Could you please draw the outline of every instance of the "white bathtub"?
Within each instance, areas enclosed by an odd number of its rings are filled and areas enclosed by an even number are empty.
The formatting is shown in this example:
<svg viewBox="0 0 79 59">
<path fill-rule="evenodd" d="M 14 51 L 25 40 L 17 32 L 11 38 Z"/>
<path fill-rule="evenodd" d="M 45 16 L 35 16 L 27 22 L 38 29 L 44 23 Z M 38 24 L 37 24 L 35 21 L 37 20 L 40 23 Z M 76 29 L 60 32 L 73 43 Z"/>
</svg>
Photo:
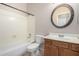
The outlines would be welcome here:
<svg viewBox="0 0 79 59">
<path fill-rule="evenodd" d="M 0 56 L 22 56 L 27 50 L 27 46 L 33 42 L 33 41 L 34 40 L 23 43 L 18 44 L 10 47 L 0 48 Z"/>
</svg>

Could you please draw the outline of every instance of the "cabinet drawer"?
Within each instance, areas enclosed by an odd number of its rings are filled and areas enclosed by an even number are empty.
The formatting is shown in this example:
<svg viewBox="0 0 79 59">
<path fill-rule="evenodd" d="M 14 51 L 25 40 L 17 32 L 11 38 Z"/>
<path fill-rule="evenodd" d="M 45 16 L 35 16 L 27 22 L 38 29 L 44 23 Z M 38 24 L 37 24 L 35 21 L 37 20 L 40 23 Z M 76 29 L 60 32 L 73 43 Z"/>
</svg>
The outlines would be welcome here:
<svg viewBox="0 0 79 59">
<path fill-rule="evenodd" d="M 75 51 L 78 51 L 79 53 L 79 44 L 71 44 L 71 49 Z"/>
<path fill-rule="evenodd" d="M 48 39 L 45 39 L 44 45 L 47 46 L 51 46 L 52 44 L 52 40 Z"/>
<path fill-rule="evenodd" d="M 51 41 L 54 42 L 52 44 L 59 47 L 68 48 L 69 44 L 68 46 L 68 43 L 63 42 L 59 41 L 53 41 L 55 40 Z"/>
</svg>

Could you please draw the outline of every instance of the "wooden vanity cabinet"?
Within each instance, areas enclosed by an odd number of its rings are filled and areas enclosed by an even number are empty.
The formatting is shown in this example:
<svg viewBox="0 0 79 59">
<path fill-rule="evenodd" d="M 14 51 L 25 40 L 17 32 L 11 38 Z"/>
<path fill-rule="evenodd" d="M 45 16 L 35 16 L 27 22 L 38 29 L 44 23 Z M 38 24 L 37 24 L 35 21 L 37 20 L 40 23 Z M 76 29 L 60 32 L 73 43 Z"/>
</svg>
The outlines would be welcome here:
<svg viewBox="0 0 79 59">
<path fill-rule="evenodd" d="M 79 56 L 79 44 L 70 43 L 61 41 L 54 40 L 48 39 L 45 38 L 44 49 L 44 55 L 47 56 Z"/>
</svg>

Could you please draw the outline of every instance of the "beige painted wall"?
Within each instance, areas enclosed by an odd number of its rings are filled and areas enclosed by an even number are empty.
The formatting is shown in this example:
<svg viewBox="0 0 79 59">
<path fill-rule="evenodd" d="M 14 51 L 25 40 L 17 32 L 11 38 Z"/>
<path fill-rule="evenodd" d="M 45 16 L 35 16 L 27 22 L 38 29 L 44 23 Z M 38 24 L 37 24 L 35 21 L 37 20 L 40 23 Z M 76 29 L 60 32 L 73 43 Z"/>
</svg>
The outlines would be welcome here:
<svg viewBox="0 0 79 59">
<path fill-rule="evenodd" d="M 26 50 L 26 46 L 34 40 L 31 40 L 27 39 L 28 26 L 27 22 L 28 23 L 27 15 L 26 14 L 19 11 L 13 9 L 0 4 L 0 57 L 1 55 L 5 55 L 12 56 L 19 55 L 23 54 Z M 23 6 L 27 4 L 14 4 L 19 10 L 21 8 L 23 10 L 27 10 L 25 8 L 27 7 L 25 6 L 26 7 Z M 30 21 L 30 18 L 29 19 Z"/>
<path fill-rule="evenodd" d="M 51 14 L 53 10 L 55 7 L 56 6 L 59 4 L 47 3 L 35 3 L 37 4 L 29 3 L 31 4 L 27 4 L 27 10 L 32 13 L 35 14 L 36 18 L 36 34 L 48 34 L 49 32 L 56 33 L 61 33 L 59 32 L 64 33 L 79 33 L 79 32 L 78 28 L 79 30 L 78 26 L 79 28 L 79 23 L 77 21 L 78 12 L 79 12 L 77 9 L 78 9 L 78 6 L 79 4 L 70 4 L 73 8 L 75 11 L 74 10 L 75 14 L 73 21 L 68 27 L 61 29 L 59 29 L 55 27 L 51 24 Z"/>
</svg>

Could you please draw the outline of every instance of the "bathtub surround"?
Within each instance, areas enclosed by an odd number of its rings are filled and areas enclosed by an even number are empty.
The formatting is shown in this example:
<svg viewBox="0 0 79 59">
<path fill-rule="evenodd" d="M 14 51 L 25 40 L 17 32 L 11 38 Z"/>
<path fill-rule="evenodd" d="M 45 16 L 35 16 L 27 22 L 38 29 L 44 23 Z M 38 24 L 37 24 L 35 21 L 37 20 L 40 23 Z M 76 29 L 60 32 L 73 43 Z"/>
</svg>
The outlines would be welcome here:
<svg viewBox="0 0 79 59">
<path fill-rule="evenodd" d="M 35 30 L 34 26 L 35 28 L 35 23 L 33 22 L 35 22 L 34 19 L 35 21 L 35 17 L 33 16 L 28 15 L 21 12 L 13 9 L 0 4 L 0 55 L 5 56 L 3 55 L 8 56 L 6 55 L 10 56 L 21 55 L 26 51 L 26 46 L 27 46 L 34 41 L 34 35 L 32 35 L 33 34 L 35 34 Z M 29 32 L 30 34 L 31 32 L 31 36 L 29 39 L 28 36 Z M 23 6 L 20 4 L 19 4 L 19 5 Z M 22 9 L 20 6 L 19 7 Z M 17 4 L 16 5 L 17 7 Z"/>
</svg>

